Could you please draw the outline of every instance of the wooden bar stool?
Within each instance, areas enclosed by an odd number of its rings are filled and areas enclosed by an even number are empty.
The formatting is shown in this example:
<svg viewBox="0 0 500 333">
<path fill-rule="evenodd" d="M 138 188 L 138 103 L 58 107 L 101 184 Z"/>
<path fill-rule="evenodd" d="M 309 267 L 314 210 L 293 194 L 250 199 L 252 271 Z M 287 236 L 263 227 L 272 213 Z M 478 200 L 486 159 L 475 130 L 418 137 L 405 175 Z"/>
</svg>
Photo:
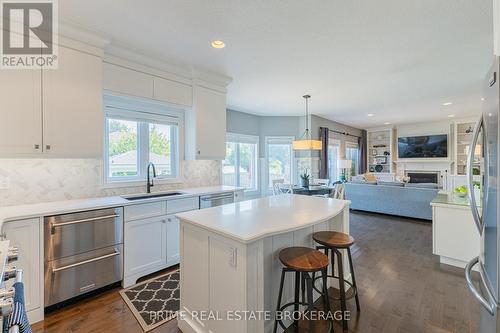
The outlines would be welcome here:
<svg viewBox="0 0 500 333">
<path fill-rule="evenodd" d="M 359 312 L 360 310 L 360 305 L 357 286 L 355 276 L 350 248 L 354 243 L 355 241 L 353 237 L 344 233 L 329 231 L 321 231 L 313 234 L 313 239 L 322 246 L 317 247 L 318 250 L 323 249 L 327 256 L 330 249 L 331 253 L 331 258 L 332 274 L 327 277 L 339 280 L 339 289 L 340 297 L 336 298 L 331 296 L 329 298 L 340 301 L 341 305 L 343 330 L 348 331 L 348 324 L 344 316 L 346 309 L 346 300 L 354 297 L 356 302 L 356 307 Z M 342 255 L 341 249 L 346 249 L 348 255 L 349 265 L 352 279 L 352 283 L 344 279 L 344 271 Z M 337 258 L 337 263 L 338 276 L 335 276 L 335 255 Z M 350 286 L 351 293 L 346 294 L 345 286 L 346 284 Z"/>
<path fill-rule="evenodd" d="M 327 289 L 327 271 L 329 262 L 327 256 L 321 252 L 317 250 L 305 247 L 289 247 L 280 251 L 279 256 L 280 261 L 284 266 L 282 271 L 276 312 L 280 312 L 289 307 L 294 306 L 294 313 L 298 313 L 300 305 L 307 306 L 307 311 L 314 311 L 313 286 L 313 281 L 309 273 L 321 272 L 323 283 L 323 291 L 319 294 L 325 295 L 324 299 L 328 305 L 327 309 L 330 310 Z M 299 320 L 294 322 L 291 326 L 287 328 L 281 319 L 276 318 L 273 332 L 276 333 L 278 324 L 283 328 L 285 332 L 310 333 L 331 332 L 333 328 L 332 322 L 327 320 Z M 281 305 L 285 276 L 287 272 L 295 272 L 295 280 L 294 301 Z M 299 295 L 301 282 L 302 282 L 302 300 L 299 299 Z M 305 295 L 307 293 L 307 302 Z"/>
</svg>

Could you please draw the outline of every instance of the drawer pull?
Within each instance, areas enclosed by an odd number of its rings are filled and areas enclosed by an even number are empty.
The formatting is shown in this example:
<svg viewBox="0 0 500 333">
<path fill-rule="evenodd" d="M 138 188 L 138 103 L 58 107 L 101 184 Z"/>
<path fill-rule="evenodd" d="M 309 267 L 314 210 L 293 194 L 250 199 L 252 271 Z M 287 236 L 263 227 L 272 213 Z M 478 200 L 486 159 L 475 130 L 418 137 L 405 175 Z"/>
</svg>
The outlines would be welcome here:
<svg viewBox="0 0 500 333">
<path fill-rule="evenodd" d="M 99 257 L 86 260 L 80 262 L 57 268 L 53 268 L 52 271 L 54 273 L 79 266 L 97 261 L 98 261 L 120 255 L 120 251 L 114 251 L 116 252 L 110 254 L 104 255 Z"/>
<path fill-rule="evenodd" d="M 62 227 L 75 224 L 90 222 L 95 221 L 102 220 L 110 218 L 115 218 L 120 216 L 117 214 L 111 214 L 113 215 L 109 215 L 103 216 L 77 220 L 67 222 L 57 223 L 51 225 L 52 235 L 55 231 L 54 228 L 58 227 Z"/>
</svg>

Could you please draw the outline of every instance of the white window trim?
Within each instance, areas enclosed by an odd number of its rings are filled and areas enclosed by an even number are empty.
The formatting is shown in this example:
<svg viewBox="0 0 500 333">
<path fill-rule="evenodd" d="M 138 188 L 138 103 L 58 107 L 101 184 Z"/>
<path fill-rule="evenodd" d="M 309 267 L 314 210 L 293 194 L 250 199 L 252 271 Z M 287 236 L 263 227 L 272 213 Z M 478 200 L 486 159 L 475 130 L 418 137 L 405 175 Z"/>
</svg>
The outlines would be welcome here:
<svg viewBox="0 0 500 333">
<path fill-rule="evenodd" d="M 269 154 L 268 147 L 269 143 L 276 144 L 290 144 L 295 140 L 295 136 L 265 136 L 265 180 L 262 186 L 265 186 L 265 190 L 266 194 L 272 193 L 272 186 L 269 186 Z M 290 171 L 291 173 L 291 180 L 292 184 L 297 183 L 296 166 L 296 162 L 295 153 L 292 147 L 291 152 L 291 163 L 292 163 Z"/>
<path fill-rule="evenodd" d="M 147 161 L 147 157 L 148 151 L 145 140 L 145 136 L 139 133 L 144 131 L 147 124 L 143 123 L 138 129 L 138 151 L 141 155 L 138 159 L 138 176 L 134 177 L 125 177 L 118 179 L 109 178 L 109 166 L 108 145 L 109 135 L 107 123 L 108 118 L 136 121 L 148 121 L 161 124 L 172 124 L 177 125 L 177 144 L 172 146 L 175 161 L 172 164 L 172 168 L 176 172 L 175 176 L 169 177 L 158 177 L 154 179 L 156 184 L 170 184 L 183 182 L 183 176 L 181 166 L 181 162 L 184 158 L 184 111 L 180 109 L 176 109 L 169 105 L 155 101 L 146 101 L 123 96 L 105 95 L 103 104 L 104 124 L 103 162 L 101 167 L 102 181 L 101 188 L 112 188 L 132 186 L 137 186 L 145 183 L 147 178 L 146 171 L 147 165 L 143 165 L 142 161 Z"/>
<path fill-rule="evenodd" d="M 345 144 L 345 158 L 347 158 L 347 148 L 355 148 L 359 150 L 359 144 L 354 142 L 348 141 L 346 141 Z M 359 165 L 360 160 L 358 154 L 357 162 Z M 350 176 L 354 176 L 358 174 L 358 171 L 355 171 L 355 174 Z"/>
<path fill-rule="evenodd" d="M 259 159 L 259 136 L 240 134 L 228 132 L 226 135 L 226 142 L 247 143 L 256 145 L 255 168 L 255 181 L 256 189 L 244 189 L 245 196 L 259 195 L 260 191 L 259 176 L 260 178 Z M 239 168 L 235 168 L 236 179 L 239 179 Z M 223 176 L 223 169 L 221 166 L 221 180 Z"/>
<path fill-rule="evenodd" d="M 342 158 L 341 153 L 341 140 L 337 139 L 329 138 L 328 142 L 328 146 L 332 145 L 333 146 L 337 146 L 338 148 L 338 153 L 336 158 L 339 160 Z M 336 173 L 338 176 L 339 172 L 338 169 L 337 169 Z M 330 177 L 331 180 L 331 175 L 329 175 Z"/>
</svg>

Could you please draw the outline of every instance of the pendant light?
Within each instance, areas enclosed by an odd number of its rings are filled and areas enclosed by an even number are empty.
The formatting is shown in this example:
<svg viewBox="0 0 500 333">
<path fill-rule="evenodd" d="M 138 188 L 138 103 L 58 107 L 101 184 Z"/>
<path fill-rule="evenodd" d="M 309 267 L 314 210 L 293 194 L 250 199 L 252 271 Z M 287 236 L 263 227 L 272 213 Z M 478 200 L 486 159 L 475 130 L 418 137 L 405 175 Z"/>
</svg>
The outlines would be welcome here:
<svg viewBox="0 0 500 333">
<path fill-rule="evenodd" d="M 309 129 L 309 120 L 308 99 L 312 96 L 308 95 L 304 95 L 303 98 L 305 99 L 306 121 L 306 128 L 304 133 L 299 140 L 295 140 L 291 143 L 294 150 L 322 150 L 322 142 L 318 140 L 312 140 L 311 135 Z"/>
</svg>

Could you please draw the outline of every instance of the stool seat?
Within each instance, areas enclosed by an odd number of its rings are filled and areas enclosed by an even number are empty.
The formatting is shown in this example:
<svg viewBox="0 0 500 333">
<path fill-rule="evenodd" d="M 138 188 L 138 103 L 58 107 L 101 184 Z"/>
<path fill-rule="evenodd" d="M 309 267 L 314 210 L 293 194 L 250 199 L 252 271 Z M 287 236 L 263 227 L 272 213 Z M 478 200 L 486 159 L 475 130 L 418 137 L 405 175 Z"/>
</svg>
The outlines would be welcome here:
<svg viewBox="0 0 500 333">
<path fill-rule="evenodd" d="M 289 247 L 281 250 L 279 254 L 279 258 L 283 265 L 287 267 L 296 271 L 303 272 L 314 272 L 322 270 L 328 267 L 329 263 L 328 256 L 317 250 L 305 247 Z"/>
<path fill-rule="evenodd" d="M 318 243 L 327 247 L 332 248 L 349 248 L 355 241 L 353 237 L 347 234 L 338 232 L 330 231 L 321 231 L 313 234 L 313 239 Z"/>
</svg>

